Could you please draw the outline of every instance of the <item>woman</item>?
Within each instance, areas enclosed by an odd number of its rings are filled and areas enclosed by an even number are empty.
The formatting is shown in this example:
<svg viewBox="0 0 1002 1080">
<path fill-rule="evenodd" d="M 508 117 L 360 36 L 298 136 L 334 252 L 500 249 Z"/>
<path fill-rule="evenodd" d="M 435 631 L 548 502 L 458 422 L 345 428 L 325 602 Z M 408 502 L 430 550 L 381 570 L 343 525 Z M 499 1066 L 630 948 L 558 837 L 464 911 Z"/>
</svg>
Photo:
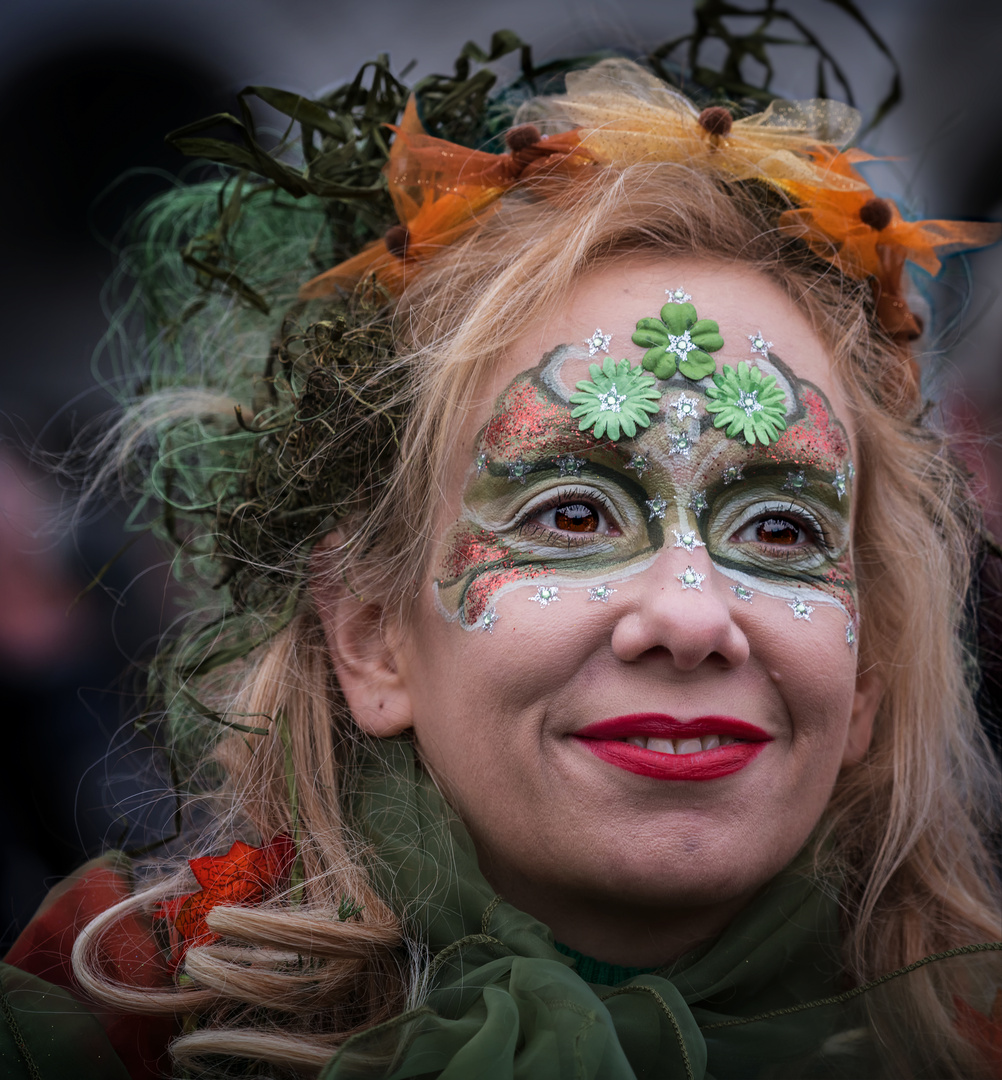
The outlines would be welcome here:
<svg viewBox="0 0 1002 1080">
<path fill-rule="evenodd" d="M 69 889 L 73 904 L 106 890 L 74 927 L 73 979 L 113 1017 L 187 1017 L 171 1053 L 191 1073 L 348 1076 L 990 1076 L 998 950 L 997 885 L 986 844 L 993 806 L 993 766 L 972 705 L 964 613 L 975 536 L 969 499 L 941 438 L 924 426 L 909 344 L 919 331 L 902 289 L 902 262 L 990 238 L 947 223 L 905 223 L 828 143 L 848 115 L 832 107 L 790 122 L 792 105 L 739 125 L 719 106 L 699 112 L 634 65 L 614 60 L 568 78 L 568 96 L 528 105 L 503 154 L 478 154 L 430 137 L 408 108 L 387 169 L 400 223 L 349 260 L 311 280 L 287 311 L 264 373 L 216 364 L 193 393 L 162 369 L 119 433 L 118 462 L 152 454 L 151 487 L 183 519 L 211 518 L 210 529 L 175 533 L 197 573 L 218 573 L 231 599 L 165 652 L 174 763 L 210 801 L 191 863 L 144 877 L 133 892 L 106 862 Z M 238 340 L 252 353 L 263 320 L 233 305 L 224 318 L 164 327 L 161 364 L 193 334 L 205 356 Z M 273 227 L 291 208 L 263 206 L 253 232 L 232 242 L 263 270 L 283 259 Z M 147 1067 L 164 1029 L 127 1021 L 112 1045 L 134 1074 Z M 272 276 L 269 298 L 307 277 L 299 264 Z"/>
</svg>

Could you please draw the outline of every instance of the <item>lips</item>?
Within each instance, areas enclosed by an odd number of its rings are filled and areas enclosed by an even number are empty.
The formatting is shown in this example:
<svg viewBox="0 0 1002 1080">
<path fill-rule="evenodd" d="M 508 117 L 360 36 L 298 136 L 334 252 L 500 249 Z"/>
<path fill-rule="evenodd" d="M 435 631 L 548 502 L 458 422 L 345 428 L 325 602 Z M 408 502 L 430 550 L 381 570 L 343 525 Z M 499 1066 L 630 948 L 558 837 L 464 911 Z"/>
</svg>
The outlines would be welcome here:
<svg viewBox="0 0 1002 1080">
<path fill-rule="evenodd" d="M 645 713 L 618 717 L 596 722 L 574 733 L 573 737 L 603 761 L 636 774 L 662 780 L 712 780 L 737 772 L 757 757 L 772 737 L 756 726 L 731 717 L 706 716 L 683 722 L 662 714 Z"/>
</svg>

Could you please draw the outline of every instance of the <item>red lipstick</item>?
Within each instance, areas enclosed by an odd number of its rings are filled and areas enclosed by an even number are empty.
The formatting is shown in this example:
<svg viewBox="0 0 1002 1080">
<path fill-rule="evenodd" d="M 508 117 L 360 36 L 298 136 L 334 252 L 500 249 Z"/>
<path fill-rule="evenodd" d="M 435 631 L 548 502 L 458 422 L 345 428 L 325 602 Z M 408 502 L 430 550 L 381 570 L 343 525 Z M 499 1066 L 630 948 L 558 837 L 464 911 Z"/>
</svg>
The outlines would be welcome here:
<svg viewBox="0 0 1002 1080">
<path fill-rule="evenodd" d="M 662 714 L 643 713 L 597 721 L 572 735 L 601 760 L 636 774 L 662 780 L 712 780 L 737 772 L 757 757 L 772 737 L 756 726 L 731 717 L 706 716 L 683 722 Z M 672 739 L 698 738 L 711 735 L 730 737 L 739 741 L 715 748 L 687 754 L 672 754 L 651 750 L 622 741 L 629 737 Z"/>
</svg>

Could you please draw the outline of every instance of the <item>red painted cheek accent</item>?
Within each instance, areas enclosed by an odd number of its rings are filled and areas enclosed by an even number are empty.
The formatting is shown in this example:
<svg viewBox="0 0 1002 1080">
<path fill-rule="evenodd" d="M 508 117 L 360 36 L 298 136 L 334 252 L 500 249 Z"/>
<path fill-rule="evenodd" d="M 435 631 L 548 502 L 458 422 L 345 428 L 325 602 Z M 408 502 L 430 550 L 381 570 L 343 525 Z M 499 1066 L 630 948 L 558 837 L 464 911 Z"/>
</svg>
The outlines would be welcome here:
<svg viewBox="0 0 1002 1080">
<path fill-rule="evenodd" d="M 590 433 L 578 431 L 578 422 L 571 417 L 571 406 L 551 401 L 530 383 L 516 382 L 509 386 L 498 399 L 494 412 L 483 432 L 481 448 L 489 457 L 510 460 L 527 456 L 544 449 L 552 453 L 559 453 L 565 450 L 584 450 L 599 444 Z"/>
<path fill-rule="evenodd" d="M 463 530 L 456 536 L 443 560 L 441 577 L 446 580 L 454 580 L 471 570 L 476 570 L 507 559 L 510 554 L 509 549 L 499 541 L 495 533 L 487 530 L 469 528 Z"/>
<path fill-rule="evenodd" d="M 470 585 L 465 594 L 462 616 L 463 624 L 469 626 L 474 625 L 482 616 L 492 602 L 497 591 L 507 584 L 526 581 L 555 573 L 554 570 L 539 566 L 504 566 L 479 575 Z"/>
<path fill-rule="evenodd" d="M 856 602 L 853 591 L 854 581 L 849 567 L 848 569 L 843 562 L 838 568 L 830 570 L 824 575 L 821 587 L 827 591 L 842 604 L 849 614 L 850 619 L 855 621 L 857 614 Z"/>
<path fill-rule="evenodd" d="M 849 449 L 845 431 L 840 424 L 833 420 L 821 396 L 807 387 L 802 387 L 800 395 L 807 414 L 784 432 L 776 442 L 769 447 L 768 456 L 776 460 L 786 460 L 802 465 L 811 465 L 831 469 L 839 468 L 848 457 Z"/>
</svg>

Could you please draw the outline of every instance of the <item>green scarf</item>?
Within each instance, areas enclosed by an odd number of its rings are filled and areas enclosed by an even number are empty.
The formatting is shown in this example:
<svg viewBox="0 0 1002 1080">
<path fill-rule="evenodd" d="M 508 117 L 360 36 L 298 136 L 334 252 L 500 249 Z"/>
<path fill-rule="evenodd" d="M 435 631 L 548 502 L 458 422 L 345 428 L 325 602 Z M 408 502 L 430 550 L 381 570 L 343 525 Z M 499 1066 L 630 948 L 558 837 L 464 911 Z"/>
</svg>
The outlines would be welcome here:
<svg viewBox="0 0 1002 1080">
<path fill-rule="evenodd" d="M 773 880 L 715 941 L 658 973 L 638 975 L 615 987 L 588 984 L 574 969 L 574 960 L 557 949 L 549 928 L 498 898 L 480 871 L 470 837 L 417 762 L 410 742 L 390 739 L 360 757 L 355 778 L 354 822 L 373 844 L 376 884 L 433 957 L 420 1003 L 397 1018 L 350 1039 L 321 1074 L 321 1079 L 442 1077 L 446 1080 L 532 1080 L 546 1078 L 725 1080 L 730 1077 L 881 1076 L 855 1000 L 841 994 L 837 899 L 797 862 Z"/>
</svg>

